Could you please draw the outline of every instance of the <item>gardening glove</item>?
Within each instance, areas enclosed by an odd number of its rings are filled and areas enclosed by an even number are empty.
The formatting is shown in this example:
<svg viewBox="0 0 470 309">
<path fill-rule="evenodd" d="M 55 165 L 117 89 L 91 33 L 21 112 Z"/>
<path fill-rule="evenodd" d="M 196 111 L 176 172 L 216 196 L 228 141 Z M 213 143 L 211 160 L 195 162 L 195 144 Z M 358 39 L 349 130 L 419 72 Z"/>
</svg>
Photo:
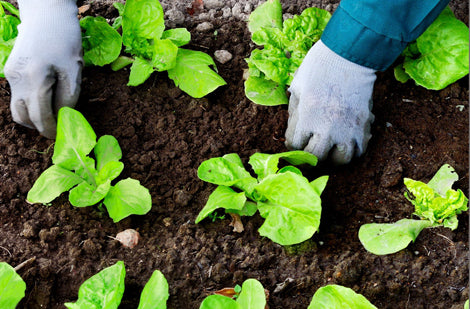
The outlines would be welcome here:
<svg viewBox="0 0 470 309">
<path fill-rule="evenodd" d="M 364 152 L 371 137 L 370 126 L 375 116 L 371 113 L 372 105 L 372 92 L 374 83 L 376 79 L 375 70 L 354 63 L 338 55 L 323 44 L 320 39 L 309 51 L 296 73 L 289 89 L 290 94 L 288 127 L 286 133 L 286 146 L 291 149 L 302 149 L 317 156 L 319 160 L 326 160 L 329 155 L 334 164 L 348 164 L 354 155 L 359 156 Z"/>
<path fill-rule="evenodd" d="M 79 95 L 81 79 L 81 70 L 83 65 L 81 47 L 81 32 L 77 16 L 78 12 L 75 0 L 18 0 L 21 23 L 18 27 L 18 36 L 4 69 L 5 76 L 11 86 L 11 112 L 14 121 L 29 128 L 35 128 L 44 136 L 48 138 L 54 138 L 56 133 L 56 123 L 55 116 L 60 108 L 64 106 L 74 107 Z"/>
</svg>

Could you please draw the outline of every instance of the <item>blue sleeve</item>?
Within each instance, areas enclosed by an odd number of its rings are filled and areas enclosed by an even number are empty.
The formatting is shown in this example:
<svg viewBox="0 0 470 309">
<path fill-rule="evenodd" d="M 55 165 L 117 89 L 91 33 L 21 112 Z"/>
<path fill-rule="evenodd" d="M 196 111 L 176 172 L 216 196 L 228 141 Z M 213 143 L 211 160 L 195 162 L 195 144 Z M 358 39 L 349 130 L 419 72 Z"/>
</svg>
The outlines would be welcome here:
<svg viewBox="0 0 470 309">
<path fill-rule="evenodd" d="M 342 0 L 326 27 L 321 39 L 324 44 L 341 56 L 355 63 L 382 71 L 387 69 L 395 60 L 409 43 L 413 41 L 426 30 L 448 4 L 450 0 Z"/>
</svg>

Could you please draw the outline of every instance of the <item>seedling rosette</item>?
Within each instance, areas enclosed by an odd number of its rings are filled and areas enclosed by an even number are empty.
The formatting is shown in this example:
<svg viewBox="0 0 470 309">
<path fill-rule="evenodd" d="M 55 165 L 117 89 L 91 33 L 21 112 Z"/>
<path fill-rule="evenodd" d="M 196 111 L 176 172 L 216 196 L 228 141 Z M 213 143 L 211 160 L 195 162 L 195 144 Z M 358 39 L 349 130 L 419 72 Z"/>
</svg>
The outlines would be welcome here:
<svg viewBox="0 0 470 309">
<path fill-rule="evenodd" d="M 239 156 L 234 153 L 205 161 L 198 167 L 198 177 L 204 181 L 218 185 L 195 220 L 197 224 L 217 209 L 222 208 L 227 212 L 243 216 L 252 216 L 258 211 L 265 221 L 259 230 L 260 235 L 265 236 L 282 245 L 290 245 L 299 243 L 308 239 L 318 230 L 321 214 L 321 200 L 320 195 L 326 185 L 329 176 L 323 176 L 311 182 L 303 176 L 300 170 L 293 166 L 289 166 L 279 169 L 278 165 L 281 158 L 295 165 L 303 164 L 316 165 L 318 159 L 313 155 L 303 151 L 292 151 L 284 153 L 274 154 L 255 153 L 250 158 L 249 163 L 256 174 L 257 178 L 252 177 L 250 173 L 245 169 Z"/>
<path fill-rule="evenodd" d="M 198 51 L 180 48 L 191 41 L 191 33 L 184 28 L 180 28 L 165 30 L 163 8 L 158 0 L 128 0 L 123 4 L 117 2 L 113 4 L 120 14 L 111 27 L 102 17 L 86 17 L 80 21 L 83 32 L 84 59 L 86 64 L 100 65 L 111 64 L 112 70 L 119 70 L 126 66 L 131 64 L 128 86 L 137 86 L 145 82 L 153 72 L 168 71 L 168 77 L 173 80 L 179 88 L 193 97 L 198 98 L 205 96 L 226 83 L 217 73 L 215 62 L 208 54 Z M 123 44 L 129 56 L 119 56 Z M 122 27 L 122 38 L 117 30 Z"/>
<path fill-rule="evenodd" d="M 403 219 L 391 224 L 380 224 L 374 223 L 362 225 L 359 231 L 359 239 L 367 251 L 379 255 L 391 254 L 399 251 L 407 247 L 410 242 L 414 242 L 419 234 L 424 228 L 428 228 L 442 226 L 455 230 L 458 226 L 457 215 L 467 210 L 468 199 L 460 189 L 454 191 L 452 188 L 453 183 L 458 180 L 458 176 L 453 168 L 449 164 L 444 164 L 427 184 L 407 178 L 404 179 L 404 183 L 409 192 L 405 192 L 405 196 L 415 207 L 414 215 L 418 216 L 421 220 L 411 219 Z"/>
<path fill-rule="evenodd" d="M 263 46 L 263 49 L 256 49 L 252 51 L 251 56 L 247 59 L 249 76 L 245 82 L 245 94 L 254 103 L 262 105 L 274 105 L 287 104 L 288 100 L 286 92 L 287 85 L 291 84 L 295 72 L 305 57 L 312 45 L 319 40 L 324 29 L 331 16 L 328 11 L 317 8 L 307 8 L 302 13 L 284 21 L 282 15 L 282 7 L 279 0 L 268 0 L 253 11 L 249 18 L 248 27 L 252 35 L 252 40 L 255 44 Z"/>
<path fill-rule="evenodd" d="M 27 202 L 48 204 L 64 192 L 70 190 L 69 200 L 72 205 L 78 207 L 84 207 L 97 204 L 102 200 L 114 222 L 117 222 L 132 214 L 142 215 L 147 213 L 151 208 L 151 197 L 149 191 L 140 184 L 138 180 L 127 178 L 111 186 L 111 182 L 119 176 L 125 166 L 120 161 L 122 153 L 117 140 L 113 136 L 105 135 L 96 141 L 96 134 L 81 113 L 71 108 L 65 107 L 60 109 L 58 114 L 57 135 L 52 159 L 53 165 L 43 172 L 33 185 L 27 196 Z M 93 149 L 95 159 L 88 156 Z"/>
</svg>

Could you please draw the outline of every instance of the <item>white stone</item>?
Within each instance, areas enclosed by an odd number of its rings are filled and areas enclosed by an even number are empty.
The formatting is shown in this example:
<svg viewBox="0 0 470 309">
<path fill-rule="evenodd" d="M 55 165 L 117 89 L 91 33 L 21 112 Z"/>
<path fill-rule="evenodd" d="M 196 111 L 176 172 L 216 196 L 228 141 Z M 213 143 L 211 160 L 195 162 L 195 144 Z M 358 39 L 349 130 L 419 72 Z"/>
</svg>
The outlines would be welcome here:
<svg viewBox="0 0 470 309">
<path fill-rule="evenodd" d="M 226 50 L 217 50 L 216 52 L 215 50 L 214 56 L 217 61 L 222 64 L 224 64 L 229 61 L 233 58 L 232 54 Z"/>
</svg>

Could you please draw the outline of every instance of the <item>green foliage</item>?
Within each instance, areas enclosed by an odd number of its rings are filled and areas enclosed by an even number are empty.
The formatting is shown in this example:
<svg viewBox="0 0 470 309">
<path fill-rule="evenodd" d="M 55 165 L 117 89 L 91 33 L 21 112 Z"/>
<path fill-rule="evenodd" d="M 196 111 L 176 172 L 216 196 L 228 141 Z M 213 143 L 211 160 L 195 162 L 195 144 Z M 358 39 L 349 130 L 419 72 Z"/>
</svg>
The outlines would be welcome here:
<svg viewBox="0 0 470 309">
<path fill-rule="evenodd" d="M 5 1 L 0 1 L 0 77 L 4 77 L 4 66 L 10 54 L 14 44 L 16 38 L 18 34 L 17 26 L 20 24 L 19 15 L 19 11 L 11 4 Z M 5 9 L 11 13 L 12 14 L 6 14 Z"/>
<path fill-rule="evenodd" d="M 317 290 L 312 299 L 308 309 L 342 309 L 346 308 L 357 309 L 378 309 L 373 305 L 363 296 L 354 292 L 352 289 L 338 285 L 327 285 Z"/>
<path fill-rule="evenodd" d="M 468 200 L 464 194 L 460 189 L 456 191 L 452 189 L 453 183 L 458 180 L 458 176 L 450 165 L 444 164 L 427 184 L 407 178 L 404 179 L 404 183 L 411 194 L 405 192 L 405 197 L 415 206 L 415 210 L 414 214 L 424 220 L 428 220 L 434 225 L 441 225 L 455 230 L 458 225 L 457 215 L 468 209 L 467 204 Z"/>
<path fill-rule="evenodd" d="M 469 29 L 464 23 L 456 19 L 451 9 L 448 6 L 418 39 L 407 47 L 403 53 L 404 59 L 403 63 L 399 65 L 395 68 L 395 76 L 400 82 L 405 82 L 411 78 L 418 84 L 428 89 L 439 90 L 443 88 L 465 76 L 469 73 Z"/>
<path fill-rule="evenodd" d="M 0 262 L 0 308 L 5 309 L 14 309 L 21 300 L 25 295 L 26 285 L 22 278 L 16 273 L 15 269 L 8 264 L 4 262 Z"/>
<path fill-rule="evenodd" d="M 178 87 L 193 97 L 199 98 L 204 96 L 226 83 L 211 67 L 215 68 L 215 64 L 211 57 L 203 52 L 181 49 L 180 46 L 186 45 L 191 39 L 190 33 L 184 28 L 165 30 L 163 10 L 158 0 L 127 0 L 124 7 L 120 7 L 121 20 L 116 26 L 122 25 L 122 39 L 127 52 L 131 54 L 135 60 L 132 65 L 128 85 L 135 86 L 142 84 L 154 71 L 168 71 L 169 78 L 173 80 Z"/>
<path fill-rule="evenodd" d="M 295 72 L 311 47 L 320 37 L 331 16 L 329 12 L 316 8 L 308 8 L 300 14 L 282 22 L 282 8 L 279 0 L 269 0 L 254 10 L 249 18 L 248 27 L 252 35 L 253 42 L 264 47 L 263 49 L 255 49 L 247 60 L 249 71 L 249 76 L 245 83 L 245 93 L 248 98 L 257 104 L 266 105 L 279 105 L 288 103 L 286 88 L 292 81 Z"/>
<path fill-rule="evenodd" d="M 128 85 L 135 86 L 142 84 L 155 72 L 167 71 L 169 76 L 179 88 L 194 98 L 200 98 L 212 92 L 219 87 L 226 84 L 222 77 L 217 74 L 216 64 L 210 56 L 202 52 L 179 48 L 191 42 L 191 33 L 184 28 L 180 28 L 165 30 L 163 8 L 158 0 L 128 0 L 124 5 L 117 2 L 113 4 L 120 14 L 111 27 L 103 17 L 95 17 L 87 16 L 80 20 L 80 24 L 82 31 L 82 43 L 85 65 L 103 66 L 109 64 L 115 71 L 132 64 Z M 17 33 L 17 26 L 21 21 L 14 16 L 5 14 L 4 7 L 18 16 L 18 10 L 12 5 L 4 1 L 0 1 L 0 77 L 4 77 L 3 68 L 13 47 Z M 131 57 L 120 56 L 123 44 Z M 116 31 L 122 27 L 122 36 Z"/>
<path fill-rule="evenodd" d="M 395 253 L 407 247 L 410 243 L 415 241 L 418 235 L 424 228 L 431 227 L 432 225 L 429 221 L 425 220 L 402 219 L 394 223 L 380 224 L 376 223 L 366 224 L 360 227 L 358 235 L 361 242 L 367 251 L 377 255 L 383 255 Z"/>
<path fill-rule="evenodd" d="M 128 178 L 120 181 L 112 187 L 111 182 L 120 175 L 125 165 L 120 161 L 122 153 L 117 140 L 113 137 L 108 135 L 103 136 L 96 141 L 96 134 L 81 113 L 70 108 L 65 107 L 59 110 L 56 141 L 52 159 L 53 165 L 41 174 L 28 193 L 27 200 L 32 203 L 49 203 L 64 192 L 70 190 L 69 200 L 72 205 L 78 207 L 84 207 L 98 204 L 102 199 L 113 222 L 117 222 L 130 215 L 135 214 L 142 215 L 147 213 L 151 208 L 151 197 L 148 190 L 140 185 L 139 181 Z M 95 159 L 88 156 L 93 149 Z"/>
<path fill-rule="evenodd" d="M 124 291 L 124 281 L 126 272 L 124 264 L 122 261 L 118 261 L 115 265 L 106 268 L 85 281 L 79 288 L 78 300 L 74 303 L 65 303 L 65 306 L 70 309 L 100 308 L 113 309 L 117 309 L 121 301 Z"/>
<path fill-rule="evenodd" d="M 122 45 L 122 39 L 120 34 L 112 27 L 111 27 L 103 17 L 94 17 L 88 16 L 80 19 L 80 25 L 83 31 L 82 34 L 82 43 L 84 54 L 83 56 L 85 65 L 103 66 L 111 63 L 117 59 L 120 54 Z"/>
<path fill-rule="evenodd" d="M 440 226 L 456 229 L 458 225 L 457 215 L 468 209 L 467 204 L 468 200 L 460 189 L 456 191 L 452 189 L 453 183 L 458 180 L 458 176 L 450 165 L 444 164 L 427 184 L 407 178 L 403 180 L 409 192 L 405 192 L 405 196 L 415 207 L 414 215 L 418 216 L 422 220 L 403 219 L 391 224 L 378 224 L 374 223 L 362 225 L 359 231 L 359 238 L 365 249 L 372 253 L 379 255 L 391 254 L 399 251 L 407 247 L 410 242 L 414 242 L 418 235 L 424 228 Z"/>
<path fill-rule="evenodd" d="M 169 287 L 167 282 L 163 274 L 156 269 L 142 291 L 139 304 L 138 309 L 166 309 L 166 303 L 169 297 Z"/>
<path fill-rule="evenodd" d="M 260 282 L 254 279 L 247 279 L 242 285 L 241 290 L 235 299 L 230 298 L 226 296 L 218 295 L 211 295 L 205 298 L 201 304 L 199 308 L 202 309 L 258 309 L 264 309 L 266 305 L 266 297 L 264 289 Z"/>
<path fill-rule="evenodd" d="M 226 212 L 237 214 L 241 216 L 253 216 L 258 210 L 265 221 L 259 229 L 259 233 L 282 245 L 290 245 L 302 242 L 310 238 L 317 230 L 320 224 L 321 208 L 321 202 L 320 195 L 326 184 L 327 176 L 321 177 L 311 183 L 303 176 L 299 170 L 292 166 L 279 169 L 278 165 L 281 158 L 295 165 L 303 164 L 316 165 L 318 159 L 313 155 L 303 151 L 293 151 L 271 155 L 260 153 L 253 154 L 250 158 L 249 163 L 256 174 L 257 178 L 252 177 L 250 173 L 245 169 L 241 160 L 237 154 L 228 154 L 222 157 L 214 158 L 205 161 L 198 167 L 198 177 L 205 181 L 218 185 L 195 220 L 197 224 L 217 209 L 224 208 Z"/>
<path fill-rule="evenodd" d="M 104 269 L 87 280 L 80 286 L 79 291 L 78 300 L 74 303 L 65 303 L 64 305 L 70 309 L 88 309 L 92 308 L 101 309 L 117 309 L 121 301 L 125 287 L 124 285 L 126 273 L 124 263 L 119 260 L 116 264 Z M 162 273 L 156 269 L 142 291 L 138 309 L 166 309 L 166 302 L 169 296 L 168 284 Z"/>
</svg>

